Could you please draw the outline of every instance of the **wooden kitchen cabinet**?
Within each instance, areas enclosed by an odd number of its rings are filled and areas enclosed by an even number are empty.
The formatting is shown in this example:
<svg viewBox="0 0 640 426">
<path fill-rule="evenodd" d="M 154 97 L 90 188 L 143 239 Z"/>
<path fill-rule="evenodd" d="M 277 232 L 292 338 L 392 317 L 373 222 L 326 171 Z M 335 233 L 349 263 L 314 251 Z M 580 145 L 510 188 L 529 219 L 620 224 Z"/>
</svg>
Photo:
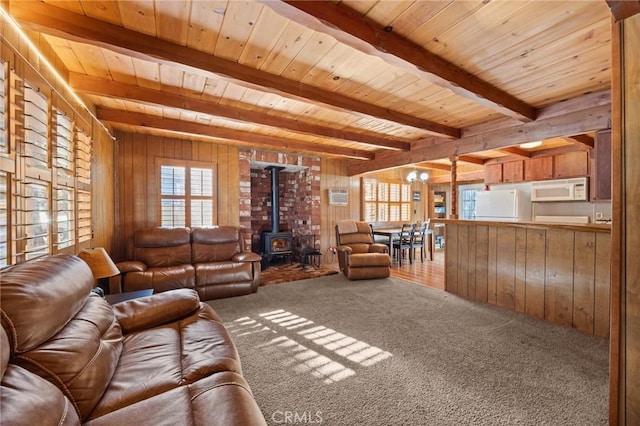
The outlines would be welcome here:
<svg viewBox="0 0 640 426">
<path fill-rule="evenodd" d="M 611 200 L 612 177 L 611 176 L 611 130 L 604 130 L 596 133 L 594 143 L 593 158 L 594 156 L 591 184 L 591 200 Z"/>
<path fill-rule="evenodd" d="M 503 178 L 503 171 L 502 164 L 498 163 L 499 164 L 489 164 L 484 166 L 484 180 L 485 184 L 501 183 Z"/>
<path fill-rule="evenodd" d="M 576 151 L 558 155 L 554 157 L 554 177 L 559 178 L 580 177 L 589 175 L 589 167 L 588 165 L 589 159 L 587 151 Z"/>
<path fill-rule="evenodd" d="M 525 181 L 533 181 L 546 180 L 553 179 L 554 176 L 553 171 L 553 157 L 551 156 L 532 158 L 527 161 L 525 165 Z"/>
<path fill-rule="evenodd" d="M 524 161 L 522 160 L 516 161 L 506 162 L 502 164 L 502 181 L 506 183 L 507 182 L 513 183 L 514 182 L 522 182 L 524 178 Z"/>
</svg>

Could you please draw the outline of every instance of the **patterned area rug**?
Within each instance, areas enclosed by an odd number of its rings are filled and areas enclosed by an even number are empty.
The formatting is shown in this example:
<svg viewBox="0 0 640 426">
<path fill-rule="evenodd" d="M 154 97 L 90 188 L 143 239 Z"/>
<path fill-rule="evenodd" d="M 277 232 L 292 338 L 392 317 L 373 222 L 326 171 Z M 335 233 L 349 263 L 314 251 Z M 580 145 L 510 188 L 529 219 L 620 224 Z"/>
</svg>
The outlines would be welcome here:
<svg viewBox="0 0 640 426">
<path fill-rule="evenodd" d="M 319 277 L 336 274 L 338 273 L 337 266 L 327 266 L 321 265 L 319 269 L 308 265 L 303 269 L 300 263 L 295 262 L 272 265 L 261 273 L 261 285 L 268 285 Z"/>
</svg>

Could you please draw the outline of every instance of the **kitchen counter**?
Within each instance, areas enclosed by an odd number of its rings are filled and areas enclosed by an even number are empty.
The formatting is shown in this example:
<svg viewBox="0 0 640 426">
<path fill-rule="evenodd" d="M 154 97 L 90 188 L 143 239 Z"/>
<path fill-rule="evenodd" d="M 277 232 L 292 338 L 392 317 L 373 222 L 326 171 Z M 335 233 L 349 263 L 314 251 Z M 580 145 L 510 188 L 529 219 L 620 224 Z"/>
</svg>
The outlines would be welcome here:
<svg viewBox="0 0 640 426">
<path fill-rule="evenodd" d="M 604 337 L 609 335 L 611 224 L 556 224 L 459 220 L 436 220 L 443 225 L 445 237 L 445 290 L 465 298 L 498 306 Z"/>
<path fill-rule="evenodd" d="M 463 223 L 490 226 L 514 227 L 518 228 L 537 229 L 561 229 L 579 231 L 588 231 L 610 233 L 611 231 L 611 223 L 596 223 L 580 224 L 558 223 L 528 222 L 511 222 L 489 221 L 472 220 L 450 219 L 431 219 L 432 223 L 452 224 L 457 223 Z"/>
</svg>

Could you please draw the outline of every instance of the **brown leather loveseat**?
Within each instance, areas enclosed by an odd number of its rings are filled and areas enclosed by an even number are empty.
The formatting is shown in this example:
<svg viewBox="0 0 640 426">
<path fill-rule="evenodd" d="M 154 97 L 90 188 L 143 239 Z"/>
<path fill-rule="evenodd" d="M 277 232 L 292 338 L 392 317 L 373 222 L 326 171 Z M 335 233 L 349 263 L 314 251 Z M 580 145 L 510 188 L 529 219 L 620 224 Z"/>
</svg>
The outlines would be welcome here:
<svg viewBox="0 0 640 426">
<path fill-rule="evenodd" d="M 0 301 L 2 324 L 0 339 L 0 417 L 3 425 L 225 425 L 266 425 L 265 421 L 241 372 L 238 354 L 220 319 L 210 306 L 201 303 L 194 289 L 181 289 L 111 305 L 103 298 L 91 292 L 94 282 L 91 270 L 79 257 L 59 254 L 0 270 Z"/>
<path fill-rule="evenodd" d="M 260 280 L 261 257 L 255 253 L 246 251 L 241 227 L 233 226 L 222 226 L 213 228 L 163 227 L 143 228 L 135 232 L 130 249 L 131 260 L 118 262 L 117 266 L 122 274 L 122 291 L 126 292 L 152 288 L 157 293 L 178 288 L 194 288 L 202 300 L 207 300 L 249 294 L 257 291 Z"/>
</svg>

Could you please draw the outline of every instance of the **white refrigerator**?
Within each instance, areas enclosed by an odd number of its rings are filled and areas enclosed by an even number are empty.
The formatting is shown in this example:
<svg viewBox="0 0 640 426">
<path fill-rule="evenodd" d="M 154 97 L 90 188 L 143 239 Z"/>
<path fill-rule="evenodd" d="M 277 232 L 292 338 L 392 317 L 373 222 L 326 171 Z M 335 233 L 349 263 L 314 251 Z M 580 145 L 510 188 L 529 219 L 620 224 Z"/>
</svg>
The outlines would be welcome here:
<svg viewBox="0 0 640 426">
<path fill-rule="evenodd" d="M 476 195 L 476 220 L 489 221 L 518 222 L 521 221 L 531 221 L 531 202 L 526 193 L 516 189 L 500 190 L 479 191 Z"/>
</svg>

